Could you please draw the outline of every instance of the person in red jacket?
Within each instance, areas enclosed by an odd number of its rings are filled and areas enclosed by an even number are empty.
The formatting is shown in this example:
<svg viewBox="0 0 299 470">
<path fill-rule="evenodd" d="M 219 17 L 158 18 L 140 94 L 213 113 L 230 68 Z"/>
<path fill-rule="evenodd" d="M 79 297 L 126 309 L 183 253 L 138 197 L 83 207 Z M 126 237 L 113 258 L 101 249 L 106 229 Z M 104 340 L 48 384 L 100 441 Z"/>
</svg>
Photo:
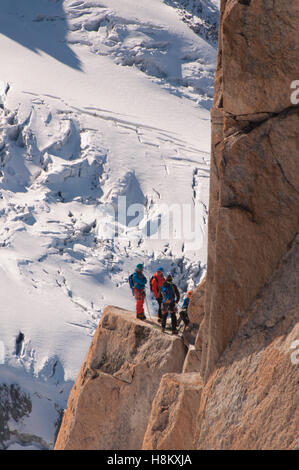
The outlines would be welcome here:
<svg viewBox="0 0 299 470">
<path fill-rule="evenodd" d="M 164 273 L 163 275 L 164 270 L 163 267 L 159 267 L 155 273 L 153 275 L 151 279 L 151 285 L 150 287 L 156 300 L 158 304 L 158 322 L 161 322 L 162 318 L 162 299 L 161 288 L 164 282 L 165 282 Z"/>
</svg>

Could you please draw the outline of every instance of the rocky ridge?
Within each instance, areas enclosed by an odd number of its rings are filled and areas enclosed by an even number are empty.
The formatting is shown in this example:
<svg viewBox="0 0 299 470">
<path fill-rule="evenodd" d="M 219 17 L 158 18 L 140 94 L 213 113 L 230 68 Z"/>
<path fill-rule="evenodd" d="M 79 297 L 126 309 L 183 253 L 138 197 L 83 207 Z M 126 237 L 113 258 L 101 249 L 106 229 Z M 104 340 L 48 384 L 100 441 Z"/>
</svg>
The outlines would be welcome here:
<svg viewBox="0 0 299 470">
<path fill-rule="evenodd" d="M 98 328 L 95 334 L 87 356 L 83 364 L 68 401 L 68 407 L 65 413 L 55 446 L 55 450 L 90 449 L 140 449 L 151 409 L 152 403 L 163 375 L 170 372 L 179 373 L 182 369 L 186 351 L 183 342 L 177 337 L 162 334 L 152 322 L 144 322 L 136 319 L 136 315 L 128 311 L 112 307 L 107 307 L 104 312 Z"/>
</svg>

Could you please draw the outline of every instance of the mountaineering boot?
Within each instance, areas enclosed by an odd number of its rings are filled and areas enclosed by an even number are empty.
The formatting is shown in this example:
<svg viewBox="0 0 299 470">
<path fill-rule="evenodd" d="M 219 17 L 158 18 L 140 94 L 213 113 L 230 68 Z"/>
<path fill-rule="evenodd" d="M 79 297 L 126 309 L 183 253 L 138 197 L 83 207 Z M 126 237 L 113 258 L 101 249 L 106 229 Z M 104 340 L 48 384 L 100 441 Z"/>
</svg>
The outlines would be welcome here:
<svg viewBox="0 0 299 470">
<path fill-rule="evenodd" d="M 147 317 L 143 314 L 145 313 L 138 313 L 136 316 L 137 319 L 141 320 L 145 320 Z"/>
</svg>

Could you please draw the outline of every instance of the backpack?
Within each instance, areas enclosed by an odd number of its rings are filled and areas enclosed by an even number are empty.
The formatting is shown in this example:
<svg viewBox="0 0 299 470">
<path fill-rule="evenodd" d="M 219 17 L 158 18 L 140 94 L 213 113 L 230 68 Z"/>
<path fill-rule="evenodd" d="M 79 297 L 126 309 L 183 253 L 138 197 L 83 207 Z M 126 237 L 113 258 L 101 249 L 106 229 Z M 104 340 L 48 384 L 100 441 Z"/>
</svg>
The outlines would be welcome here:
<svg viewBox="0 0 299 470">
<path fill-rule="evenodd" d="M 174 295 L 173 289 L 171 285 L 164 283 L 162 286 L 161 291 L 162 295 L 164 299 L 165 300 L 172 300 L 172 298 Z"/>
<path fill-rule="evenodd" d="M 161 289 L 162 296 L 164 300 L 169 300 L 174 301 L 179 300 L 179 293 L 176 286 L 173 284 L 172 283 L 167 285 L 167 283 L 164 283 Z"/>
<path fill-rule="evenodd" d="M 134 287 L 133 276 L 133 274 L 131 274 L 130 276 L 129 274 L 128 282 L 129 280 L 129 285 L 133 292 Z"/>
</svg>

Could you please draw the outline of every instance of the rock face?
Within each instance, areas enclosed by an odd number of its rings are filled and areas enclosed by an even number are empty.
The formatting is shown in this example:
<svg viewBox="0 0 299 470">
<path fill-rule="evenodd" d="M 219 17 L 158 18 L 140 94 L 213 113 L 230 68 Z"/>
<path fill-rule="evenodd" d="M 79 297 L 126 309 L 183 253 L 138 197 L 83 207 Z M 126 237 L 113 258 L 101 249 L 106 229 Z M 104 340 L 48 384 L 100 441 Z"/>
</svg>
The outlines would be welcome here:
<svg viewBox="0 0 299 470">
<path fill-rule="evenodd" d="M 265 287 L 248 312 L 249 318 L 240 328 L 232 343 L 226 350 L 217 364 L 217 368 L 203 389 L 196 427 L 194 446 L 199 449 L 298 449 L 299 403 L 298 389 L 299 373 L 299 290 L 298 282 L 299 250 L 299 236 L 289 253 L 273 276 L 270 283 Z"/>
<path fill-rule="evenodd" d="M 199 366 L 201 354 L 201 349 L 199 345 L 199 337 L 198 333 L 202 330 L 204 322 L 205 313 L 204 310 L 205 302 L 205 298 L 206 278 L 194 289 L 190 302 L 188 309 L 188 315 L 189 319 L 192 324 L 192 329 L 190 333 L 195 335 L 194 341 L 189 341 L 189 346 L 188 351 L 184 365 L 183 372 L 195 372 L 199 370 Z M 188 335 L 189 331 L 185 331 L 184 335 Z M 196 341 L 196 348 L 193 346 Z"/>
<path fill-rule="evenodd" d="M 137 320 L 134 313 L 112 307 L 107 307 L 104 313 L 78 377 L 70 395 L 67 409 L 62 422 L 55 446 L 55 450 L 134 449 L 140 449 L 145 431 L 153 400 L 163 375 L 170 372 L 181 372 L 186 352 L 182 340 L 177 337 L 163 334 L 151 324 Z"/>
<path fill-rule="evenodd" d="M 290 85 L 293 80 L 298 80 L 298 51 L 299 39 L 298 34 L 294 34 L 299 18 L 299 3 L 285 0 L 222 0 L 221 39 L 223 82 L 223 109 L 234 116 L 240 116 L 256 114 L 280 113 L 291 106 L 290 99 Z"/>
<path fill-rule="evenodd" d="M 201 323 L 204 317 L 204 308 L 205 290 L 206 280 L 204 277 L 204 280 L 194 289 L 190 302 L 188 309 L 188 315 L 190 322 L 191 322 L 199 326 Z"/>
<path fill-rule="evenodd" d="M 208 251 L 204 328 L 199 334 L 196 347 L 201 353 L 201 373 L 206 380 L 215 368 L 216 362 L 237 331 L 250 305 L 270 278 L 289 248 L 299 230 L 298 210 L 299 204 L 299 182 L 298 159 L 299 138 L 298 127 L 299 108 L 291 103 L 291 84 L 299 75 L 299 66 L 296 57 L 299 47 L 299 35 L 294 33 L 298 21 L 299 7 L 297 2 L 265 0 L 247 1 L 228 0 L 221 3 L 221 17 L 219 37 L 219 58 L 215 81 L 215 94 L 212 115 L 212 146 Z"/>
</svg>

